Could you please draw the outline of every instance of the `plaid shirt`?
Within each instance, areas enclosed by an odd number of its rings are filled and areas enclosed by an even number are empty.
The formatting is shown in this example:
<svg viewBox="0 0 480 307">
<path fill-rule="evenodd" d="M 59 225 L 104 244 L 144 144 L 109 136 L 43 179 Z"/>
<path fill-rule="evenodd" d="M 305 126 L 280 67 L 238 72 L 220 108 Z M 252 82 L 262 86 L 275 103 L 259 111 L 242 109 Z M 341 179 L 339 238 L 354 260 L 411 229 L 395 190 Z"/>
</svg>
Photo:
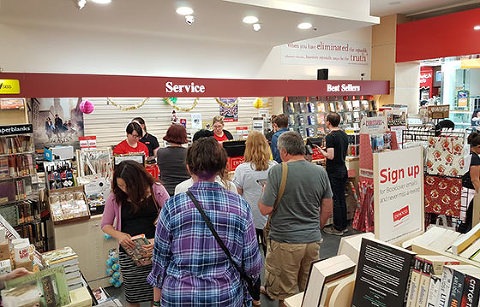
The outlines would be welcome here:
<svg viewBox="0 0 480 307">
<path fill-rule="evenodd" d="M 241 306 L 246 299 L 247 293 L 239 274 L 216 241 L 193 203 L 186 193 L 181 193 L 169 199 L 162 209 L 156 230 L 152 270 L 147 280 L 151 285 L 162 289 L 162 306 Z M 262 267 L 262 259 L 259 250 L 250 208 L 247 202 L 240 196 L 222 188 L 218 183 L 198 182 L 189 189 L 197 199 L 211 221 L 215 229 L 235 260 L 248 276 L 258 277 Z"/>
</svg>

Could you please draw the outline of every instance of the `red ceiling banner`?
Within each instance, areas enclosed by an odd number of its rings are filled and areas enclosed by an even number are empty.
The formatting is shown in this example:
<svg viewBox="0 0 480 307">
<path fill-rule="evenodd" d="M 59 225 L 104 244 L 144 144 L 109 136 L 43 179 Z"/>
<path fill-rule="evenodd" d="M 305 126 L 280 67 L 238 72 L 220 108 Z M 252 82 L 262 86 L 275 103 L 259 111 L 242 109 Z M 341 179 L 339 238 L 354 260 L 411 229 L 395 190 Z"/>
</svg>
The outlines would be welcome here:
<svg viewBox="0 0 480 307">
<path fill-rule="evenodd" d="M 396 52 L 396 62 L 404 62 L 455 56 L 480 54 L 480 31 L 474 30 L 474 26 L 480 25 L 480 8 L 421 20 L 397 25 Z"/>
<path fill-rule="evenodd" d="M 0 79 L 18 79 L 20 83 L 21 93 L 17 95 L 0 95 L 0 97 L 22 97 L 27 98 L 34 97 L 38 98 L 65 97 L 272 97 L 295 96 L 329 96 L 352 95 L 374 95 L 389 94 L 389 81 L 331 80 L 276 80 L 254 79 L 219 79 L 185 78 L 109 75 L 69 74 L 19 73 L 0 73 Z"/>
</svg>

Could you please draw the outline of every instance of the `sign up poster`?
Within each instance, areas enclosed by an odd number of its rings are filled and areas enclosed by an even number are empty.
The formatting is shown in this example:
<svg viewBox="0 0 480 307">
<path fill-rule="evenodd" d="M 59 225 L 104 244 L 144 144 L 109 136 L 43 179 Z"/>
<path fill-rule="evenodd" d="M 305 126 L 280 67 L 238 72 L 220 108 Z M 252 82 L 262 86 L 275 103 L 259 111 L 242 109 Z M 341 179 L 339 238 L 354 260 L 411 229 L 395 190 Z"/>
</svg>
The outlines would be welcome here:
<svg viewBox="0 0 480 307">
<path fill-rule="evenodd" d="M 389 243 L 401 242 L 424 232 L 424 225 L 423 166 L 423 147 L 416 147 L 407 149 L 384 152 L 374 154 L 374 181 L 375 221 L 375 234 L 376 238 Z"/>
</svg>

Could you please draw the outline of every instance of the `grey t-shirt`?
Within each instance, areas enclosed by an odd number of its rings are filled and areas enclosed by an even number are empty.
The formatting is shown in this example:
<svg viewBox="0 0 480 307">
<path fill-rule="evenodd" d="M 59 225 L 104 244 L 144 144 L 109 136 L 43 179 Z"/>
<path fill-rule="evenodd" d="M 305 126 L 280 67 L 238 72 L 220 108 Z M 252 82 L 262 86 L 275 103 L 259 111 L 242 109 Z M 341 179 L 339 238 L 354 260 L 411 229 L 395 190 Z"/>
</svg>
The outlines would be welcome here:
<svg viewBox="0 0 480 307">
<path fill-rule="evenodd" d="M 288 172 L 285 190 L 282 198 L 276 210 L 273 214 L 271 222 L 270 238 L 278 242 L 293 243 L 309 243 L 321 240 L 320 221 L 320 208 L 322 199 L 331 198 L 332 194 L 328 177 L 326 172 L 323 168 L 304 160 L 288 162 Z M 262 204 L 273 207 L 280 186 L 282 174 L 282 165 L 278 164 L 270 169 L 268 176 L 268 181 L 264 192 L 261 199 Z"/>
<path fill-rule="evenodd" d="M 190 174 L 188 172 L 186 168 L 186 155 L 187 149 L 182 147 L 168 147 L 164 148 L 160 148 L 157 153 L 157 163 L 159 167 L 160 173 L 160 180 L 171 197 L 174 195 L 175 187 L 180 183 L 190 178 Z"/>
<path fill-rule="evenodd" d="M 260 212 L 258 206 L 258 201 L 262 194 L 262 189 L 261 185 L 257 183 L 257 180 L 266 180 L 268 175 L 268 170 L 278 163 L 275 161 L 269 161 L 269 167 L 267 170 L 259 171 L 255 170 L 255 165 L 250 162 L 246 162 L 241 164 L 236 168 L 233 181 L 235 185 L 239 188 L 243 190 L 243 196 L 250 205 L 252 210 L 252 214 L 254 223 L 256 229 L 263 229 L 265 225 L 267 220 L 267 216 L 263 216 Z"/>
</svg>

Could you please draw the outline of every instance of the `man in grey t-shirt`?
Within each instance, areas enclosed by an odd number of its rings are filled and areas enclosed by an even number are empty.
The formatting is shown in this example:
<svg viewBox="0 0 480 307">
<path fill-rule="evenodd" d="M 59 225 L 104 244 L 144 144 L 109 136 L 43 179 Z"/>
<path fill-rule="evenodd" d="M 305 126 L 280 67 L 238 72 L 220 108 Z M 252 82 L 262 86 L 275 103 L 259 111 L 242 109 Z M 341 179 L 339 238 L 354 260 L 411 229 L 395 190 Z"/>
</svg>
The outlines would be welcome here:
<svg viewBox="0 0 480 307">
<path fill-rule="evenodd" d="M 278 148 L 283 162 L 288 164 L 286 188 L 276 210 L 272 213 L 275 201 L 279 191 L 282 175 L 282 165 L 278 164 L 269 171 L 267 183 L 258 205 L 261 213 L 266 216 L 272 212 L 271 227 L 265 264 L 265 286 L 267 295 L 272 299 L 279 300 L 282 307 L 284 299 L 295 294 L 297 289 L 304 292 L 311 263 L 319 259 L 319 246 L 321 238 L 321 230 L 332 213 L 332 193 L 327 175 L 325 170 L 305 160 L 305 146 L 302 138 L 297 132 L 285 132 L 278 139 Z"/>
</svg>

